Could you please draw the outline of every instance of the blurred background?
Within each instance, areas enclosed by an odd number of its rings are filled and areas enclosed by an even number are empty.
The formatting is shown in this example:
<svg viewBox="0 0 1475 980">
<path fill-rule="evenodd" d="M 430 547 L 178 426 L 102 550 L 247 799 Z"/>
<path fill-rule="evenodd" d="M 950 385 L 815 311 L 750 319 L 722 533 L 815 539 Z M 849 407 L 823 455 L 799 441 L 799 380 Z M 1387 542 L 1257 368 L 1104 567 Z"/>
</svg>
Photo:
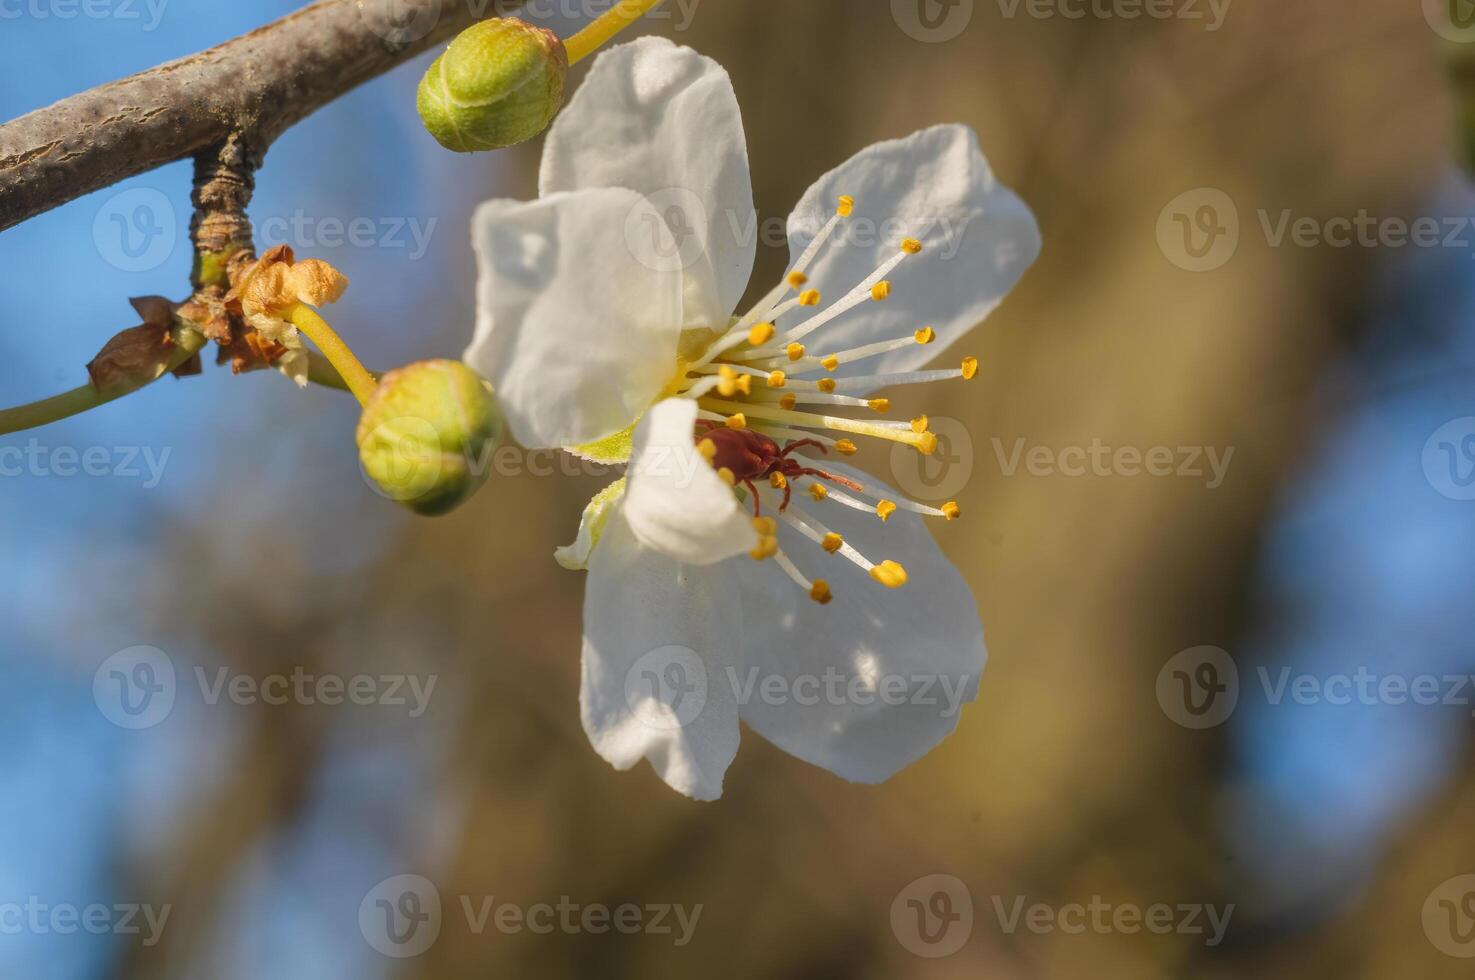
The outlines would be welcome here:
<svg viewBox="0 0 1475 980">
<path fill-rule="evenodd" d="M 1460 166 L 1461 93 L 1448 68 L 1475 51 L 1464 4 L 1307 0 L 1298 4 L 1041 0 L 676 0 L 641 27 L 699 48 L 728 67 L 743 107 L 761 217 L 782 219 L 813 179 L 869 143 L 949 120 L 974 126 L 998 174 L 1036 210 L 1046 249 L 1017 292 L 967 344 L 984 365 L 975 384 L 927 391 L 926 410 L 949 426 L 943 454 L 925 473 L 867 456 L 869 469 L 916 494 L 959 499 L 967 519 L 936 531 L 978 596 L 992 653 L 978 699 L 943 746 L 881 787 L 852 786 L 746 733 L 720 803 L 692 804 L 642 767 L 617 774 L 586 743 L 577 706 L 582 578 L 551 561 L 603 480 L 547 457 L 505 456 L 492 485 L 454 517 L 416 521 L 370 491 L 356 466 L 353 400 L 331 390 L 298 391 L 274 373 L 167 380 L 99 411 L 0 443 L 0 977 L 443 978 L 468 976 L 1156 978 L 1470 976 L 1475 940 L 1475 766 L 1471 758 L 1475 660 L 1475 196 Z M 297 124 L 267 155 L 252 209 L 260 242 L 331 260 L 354 282 L 332 319 L 371 367 L 460 353 L 471 332 L 474 273 L 466 222 L 481 199 L 534 196 L 540 144 L 470 157 L 443 152 L 417 122 L 413 93 L 430 53 Z M 0 390 L 12 405 L 82 383 L 82 365 L 131 318 L 127 296 L 187 293 L 190 169 L 184 162 L 89 196 L 0 234 Z M 0 119 L 260 27 L 294 2 L 0 3 Z M 558 903 L 702 906 L 690 935 L 497 928 L 477 913 Z M 395 705 L 243 697 L 271 677 L 409 677 Z M 412 957 L 374 933 L 385 908 L 430 916 L 439 896 L 438 930 Z M 1154 476 L 1124 457 L 1074 477 L 1072 451 L 1171 450 L 1171 474 Z M 566 33 L 608 4 L 545 0 L 529 17 Z M 909 900 L 942 894 L 956 915 L 930 923 L 911 917 Z M 788 252 L 760 246 L 757 284 L 776 281 Z M 160 220 L 138 241 L 117 234 L 142 203 Z M 119 698 L 122 677 L 164 693 L 150 705 Z M 1166 929 L 1140 925 L 1160 905 Z"/>
</svg>

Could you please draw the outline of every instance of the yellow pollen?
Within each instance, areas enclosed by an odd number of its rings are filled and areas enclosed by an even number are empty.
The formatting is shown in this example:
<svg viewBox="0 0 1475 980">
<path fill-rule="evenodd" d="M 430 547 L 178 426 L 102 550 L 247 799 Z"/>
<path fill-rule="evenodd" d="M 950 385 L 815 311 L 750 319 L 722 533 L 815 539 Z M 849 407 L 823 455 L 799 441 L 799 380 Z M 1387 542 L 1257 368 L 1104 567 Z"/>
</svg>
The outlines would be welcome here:
<svg viewBox="0 0 1475 980">
<path fill-rule="evenodd" d="M 889 280 L 883 280 L 872 287 L 871 294 L 873 300 L 878 302 L 883 301 L 889 297 L 891 292 L 891 284 Z"/>
<path fill-rule="evenodd" d="M 785 410 L 792 410 L 797 406 L 798 400 L 796 395 L 788 394 L 781 397 L 779 403 L 780 407 Z"/>
<path fill-rule="evenodd" d="M 908 238 L 903 240 L 901 245 L 902 251 L 910 255 L 915 255 L 920 253 L 923 249 L 923 245 L 920 240 L 913 238 Z"/>
<path fill-rule="evenodd" d="M 709 438 L 700 441 L 696 447 L 698 452 L 708 463 L 712 462 L 716 455 L 717 449 L 715 442 Z"/>
<path fill-rule="evenodd" d="M 744 395 L 750 395 L 753 379 L 751 375 L 743 374 L 736 379 L 735 386 L 737 391 Z"/>
<path fill-rule="evenodd" d="M 964 358 L 961 365 L 963 374 L 962 375 L 965 380 L 972 380 L 977 374 L 979 363 L 976 357 L 969 356 Z"/>
<path fill-rule="evenodd" d="M 822 298 L 822 294 L 817 290 L 808 290 L 799 296 L 799 302 L 801 306 L 811 307 L 818 306 Z"/>
<path fill-rule="evenodd" d="M 822 548 L 828 553 L 832 554 L 840 550 L 844 543 L 842 535 L 832 532 L 825 535 L 821 543 Z"/>
<path fill-rule="evenodd" d="M 789 344 L 786 349 L 787 356 L 792 361 L 796 361 L 802 358 L 805 353 L 805 346 L 799 343 L 795 342 Z"/>
<path fill-rule="evenodd" d="M 876 507 L 876 512 L 883 522 L 889 521 L 889 517 L 897 510 L 897 506 L 894 502 L 887 500 L 881 500 Z"/>
<path fill-rule="evenodd" d="M 833 393 L 836 389 L 836 383 L 834 379 L 824 378 L 818 380 L 816 383 L 818 390 L 825 393 Z"/>
<path fill-rule="evenodd" d="M 824 485 L 816 482 L 809 487 L 810 496 L 816 501 L 823 501 L 828 495 L 828 490 Z"/>
<path fill-rule="evenodd" d="M 794 271 L 789 274 L 786 281 L 789 286 L 794 289 L 798 289 L 804 286 L 809 280 L 807 275 L 798 271 Z"/>
<path fill-rule="evenodd" d="M 885 398 L 877 398 L 869 401 L 868 405 L 874 412 L 883 413 L 889 411 L 890 405 L 889 399 Z"/>
<path fill-rule="evenodd" d="M 735 486 L 736 482 L 735 473 L 729 468 L 723 467 L 717 470 L 718 477 L 726 484 L 731 487 Z"/>
<path fill-rule="evenodd" d="M 930 423 L 928 416 L 923 415 L 911 421 L 911 427 L 914 432 L 920 434 L 926 433 L 929 429 Z"/>
<path fill-rule="evenodd" d="M 775 472 L 770 475 L 770 484 L 773 488 L 781 490 L 785 489 L 788 484 L 787 478 L 780 472 Z"/>
<path fill-rule="evenodd" d="M 737 430 L 742 430 L 746 429 L 748 424 L 746 417 L 743 413 L 737 413 L 725 419 L 725 424 L 727 428 Z"/>
<path fill-rule="evenodd" d="M 847 456 L 856 454 L 858 449 L 854 442 L 848 439 L 839 439 L 834 448 L 840 453 Z"/>
<path fill-rule="evenodd" d="M 918 444 L 918 449 L 923 455 L 930 456 L 936 452 L 938 445 L 938 439 L 935 433 L 928 432 L 919 433 L 922 437 Z"/>
<path fill-rule="evenodd" d="M 777 537 L 769 535 L 761 536 L 758 545 L 749 554 L 755 561 L 761 561 L 772 557 L 777 554 L 779 547 Z"/>
<path fill-rule="evenodd" d="M 837 214 L 842 217 L 847 217 L 852 214 L 855 206 L 854 198 L 848 195 L 840 196 L 838 203 Z"/>
<path fill-rule="evenodd" d="M 821 363 L 825 370 L 833 372 L 837 369 L 840 363 L 838 357 L 832 355 L 823 359 Z"/>
<path fill-rule="evenodd" d="M 768 375 L 767 382 L 768 387 L 773 388 L 781 388 L 785 386 L 786 382 L 786 376 L 784 372 L 775 370 Z"/>
<path fill-rule="evenodd" d="M 953 521 L 959 519 L 961 515 L 960 508 L 957 502 L 953 501 L 949 501 L 940 508 L 943 512 L 945 518 L 949 521 Z"/>
<path fill-rule="evenodd" d="M 772 338 L 775 330 L 774 325 L 770 323 L 759 323 L 751 328 L 748 335 L 748 344 L 755 346 L 762 345 Z"/>
<path fill-rule="evenodd" d="M 822 605 L 830 603 L 833 598 L 829 585 L 824 580 L 816 580 L 813 584 L 810 593 L 811 599 Z"/>
<path fill-rule="evenodd" d="M 718 391 L 725 397 L 730 397 L 739 390 L 737 381 L 739 375 L 729 366 L 724 364 L 719 366 L 719 378 Z"/>
<path fill-rule="evenodd" d="M 768 537 L 776 535 L 777 531 L 777 522 L 774 518 L 768 517 L 756 517 L 752 519 L 752 525 L 759 534 L 764 537 Z"/>
<path fill-rule="evenodd" d="M 916 331 L 914 335 L 916 342 L 920 345 L 926 345 L 932 343 L 935 339 L 935 332 L 933 328 L 929 326 Z"/>
<path fill-rule="evenodd" d="M 905 568 L 895 561 L 887 560 L 875 566 L 870 570 L 870 574 L 873 579 L 888 588 L 895 589 L 905 585 L 908 577 Z"/>
</svg>

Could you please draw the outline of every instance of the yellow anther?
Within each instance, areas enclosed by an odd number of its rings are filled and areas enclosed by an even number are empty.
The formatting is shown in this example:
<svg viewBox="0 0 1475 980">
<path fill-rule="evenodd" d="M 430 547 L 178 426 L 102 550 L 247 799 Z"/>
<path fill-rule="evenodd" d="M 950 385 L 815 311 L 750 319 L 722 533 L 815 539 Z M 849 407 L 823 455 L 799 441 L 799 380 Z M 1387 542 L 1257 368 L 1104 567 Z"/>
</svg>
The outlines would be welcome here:
<svg viewBox="0 0 1475 980">
<path fill-rule="evenodd" d="M 828 495 L 828 491 L 826 486 L 820 483 L 812 483 L 809 488 L 809 495 L 816 501 L 823 501 Z"/>
<path fill-rule="evenodd" d="M 979 363 L 976 357 L 969 356 L 964 358 L 962 362 L 962 375 L 965 380 L 972 380 L 977 374 Z"/>
<path fill-rule="evenodd" d="M 735 382 L 735 387 L 738 392 L 746 396 L 751 394 L 753 378 L 751 375 L 744 374 L 738 376 Z"/>
<path fill-rule="evenodd" d="M 773 472 L 770 476 L 769 482 L 772 487 L 779 490 L 785 489 L 788 485 L 787 479 L 782 472 Z"/>
<path fill-rule="evenodd" d="M 752 519 L 752 524 L 755 530 L 763 537 L 768 537 L 776 535 L 777 531 L 777 522 L 774 518 L 761 516 Z"/>
<path fill-rule="evenodd" d="M 801 306 L 812 307 L 817 306 L 821 302 L 822 294 L 817 290 L 808 290 L 801 294 L 799 298 L 799 303 Z"/>
<path fill-rule="evenodd" d="M 696 447 L 699 454 L 708 462 L 712 462 L 717 453 L 717 447 L 714 441 L 709 438 L 700 441 Z"/>
<path fill-rule="evenodd" d="M 748 426 L 746 416 L 742 413 L 737 413 L 725 419 L 725 424 L 727 428 L 737 430 L 745 430 Z"/>
<path fill-rule="evenodd" d="M 895 589 L 904 586 L 909 578 L 903 566 L 894 561 L 886 560 L 870 569 L 870 576 L 876 581 L 888 588 Z"/>
<path fill-rule="evenodd" d="M 778 553 L 779 547 L 777 537 L 771 535 L 761 536 L 757 546 L 749 554 L 754 560 L 761 561 L 772 557 Z"/>
<path fill-rule="evenodd" d="M 836 389 L 836 380 L 828 378 L 821 378 L 816 383 L 818 390 L 825 393 L 833 393 Z"/>
<path fill-rule="evenodd" d="M 768 375 L 767 382 L 768 387 L 773 388 L 781 388 L 785 386 L 786 382 L 786 374 L 782 371 L 775 370 Z"/>
<path fill-rule="evenodd" d="M 736 482 L 736 478 L 734 473 L 729 467 L 722 467 L 717 470 L 717 474 L 720 479 L 730 487 L 735 486 Z"/>
<path fill-rule="evenodd" d="M 837 214 L 842 217 L 847 217 L 852 214 L 855 206 L 854 198 L 845 194 L 839 198 L 837 210 Z"/>
<path fill-rule="evenodd" d="M 910 255 L 915 255 L 920 253 L 923 249 L 923 245 L 920 240 L 913 238 L 908 238 L 903 240 L 901 247 L 904 252 Z"/>
<path fill-rule="evenodd" d="M 930 456 L 934 454 L 938 447 L 938 439 L 935 433 L 928 432 L 920 433 L 922 437 L 919 441 L 917 448 L 923 455 Z"/>
<path fill-rule="evenodd" d="M 932 343 L 935 339 L 935 332 L 933 328 L 929 326 L 916 331 L 914 337 L 917 343 L 921 345 L 926 345 Z"/>
<path fill-rule="evenodd" d="M 844 543 L 843 536 L 832 532 L 825 535 L 821 543 L 821 547 L 828 553 L 832 554 L 840 550 Z"/>
<path fill-rule="evenodd" d="M 781 397 L 779 403 L 780 407 L 786 411 L 790 411 L 794 410 L 798 402 L 797 396 L 792 394 L 788 394 Z"/>
<path fill-rule="evenodd" d="M 876 510 L 877 514 L 883 522 L 889 521 L 890 516 L 897 511 L 897 504 L 888 500 L 882 500 L 877 505 Z"/>
<path fill-rule="evenodd" d="M 810 593 L 810 598 L 821 605 L 825 605 L 831 602 L 833 598 L 829 585 L 824 580 L 816 580 L 813 584 Z"/>
<path fill-rule="evenodd" d="M 923 415 L 911 421 L 911 427 L 914 432 L 920 434 L 926 433 L 929 429 L 930 423 L 928 416 Z"/>
<path fill-rule="evenodd" d="M 831 355 L 823 359 L 821 363 L 825 370 L 833 372 L 837 369 L 840 363 L 838 357 Z"/>
<path fill-rule="evenodd" d="M 719 378 L 718 391 L 725 397 L 730 397 L 739 390 L 737 373 L 729 366 L 725 364 L 719 366 Z"/>
<path fill-rule="evenodd" d="M 770 323 L 760 323 L 753 326 L 750 330 L 748 336 L 748 344 L 755 346 L 759 346 L 769 341 L 773 336 L 775 329 L 774 325 Z"/>
<path fill-rule="evenodd" d="M 787 356 L 792 361 L 796 361 L 802 358 L 805 354 L 805 346 L 799 343 L 795 342 L 789 344 L 786 349 Z"/>
<path fill-rule="evenodd" d="M 891 283 L 887 280 L 882 280 L 872 287 L 871 294 L 873 300 L 878 302 L 883 301 L 888 298 L 891 292 Z"/>
<path fill-rule="evenodd" d="M 949 521 L 953 521 L 959 519 L 961 515 L 960 508 L 957 502 L 953 501 L 949 501 L 940 508 L 943 512 L 944 517 Z"/>
<path fill-rule="evenodd" d="M 890 405 L 889 399 L 885 398 L 877 398 L 869 401 L 868 405 L 874 412 L 883 413 L 889 411 Z"/>
<path fill-rule="evenodd" d="M 848 439 L 839 439 L 834 448 L 843 455 L 853 455 L 857 453 L 858 449 L 854 442 Z"/>
<path fill-rule="evenodd" d="M 794 271 L 788 275 L 786 281 L 789 286 L 794 289 L 798 289 L 804 286 L 809 280 L 807 275 L 798 271 Z"/>
</svg>

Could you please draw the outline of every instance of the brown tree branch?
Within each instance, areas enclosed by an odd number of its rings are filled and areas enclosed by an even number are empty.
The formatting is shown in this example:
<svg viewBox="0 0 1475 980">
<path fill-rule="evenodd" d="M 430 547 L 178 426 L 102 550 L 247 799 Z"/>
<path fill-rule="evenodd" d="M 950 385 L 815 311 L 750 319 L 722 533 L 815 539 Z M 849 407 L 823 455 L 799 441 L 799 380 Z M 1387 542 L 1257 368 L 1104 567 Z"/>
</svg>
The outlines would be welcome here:
<svg viewBox="0 0 1475 980">
<path fill-rule="evenodd" d="M 122 179 L 232 144 L 248 171 L 256 169 L 271 142 L 288 127 L 334 99 L 450 37 L 477 20 L 520 6 L 517 0 L 322 0 L 266 26 L 207 50 L 69 98 L 0 125 L 0 230 Z"/>
</svg>

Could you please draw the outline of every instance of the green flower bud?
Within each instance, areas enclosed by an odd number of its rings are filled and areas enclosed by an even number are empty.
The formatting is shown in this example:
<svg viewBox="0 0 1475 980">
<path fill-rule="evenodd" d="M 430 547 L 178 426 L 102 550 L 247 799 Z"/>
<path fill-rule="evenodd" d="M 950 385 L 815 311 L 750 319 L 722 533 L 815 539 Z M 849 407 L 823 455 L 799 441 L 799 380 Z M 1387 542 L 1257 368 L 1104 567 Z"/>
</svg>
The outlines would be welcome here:
<svg viewBox="0 0 1475 980">
<path fill-rule="evenodd" d="M 477 373 L 458 361 L 436 360 L 415 363 L 385 374 L 364 407 L 356 435 L 362 469 L 377 491 L 427 517 L 449 513 L 474 495 L 490 474 L 492 456 L 502 436 L 503 421 L 489 386 Z"/>
<path fill-rule="evenodd" d="M 428 69 L 419 87 L 416 106 L 425 126 L 441 145 L 456 152 L 499 149 L 532 139 L 545 130 L 561 107 L 568 60 L 564 45 L 555 34 L 514 18 L 484 20 L 463 31 Z"/>
</svg>

